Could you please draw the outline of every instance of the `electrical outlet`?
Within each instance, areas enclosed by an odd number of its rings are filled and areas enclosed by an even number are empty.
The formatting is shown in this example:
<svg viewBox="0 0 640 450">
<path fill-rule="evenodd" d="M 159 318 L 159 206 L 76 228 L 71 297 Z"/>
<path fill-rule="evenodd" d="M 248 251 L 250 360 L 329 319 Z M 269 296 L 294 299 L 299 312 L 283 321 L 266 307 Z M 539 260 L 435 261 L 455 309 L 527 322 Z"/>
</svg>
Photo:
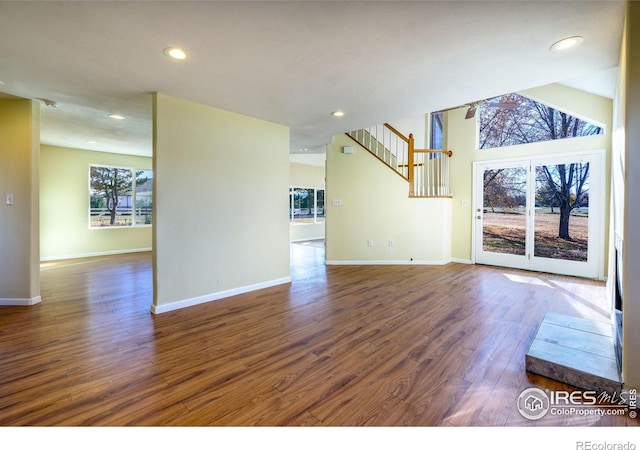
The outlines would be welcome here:
<svg viewBox="0 0 640 450">
<path fill-rule="evenodd" d="M 6 196 L 6 204 L 9 205 L 13 205 L 14 203 L 14 198 L 13 194 L 9 193 L 7 193 Z"/>
<path fill-rule="evenodd" d="M 374 243 L 373 244 L 373 240 L 369 239 L 368 241 L 367 239 L 367 245 L 370 247 L 372 247 Z"/>
<path fill-rule="evenodd" d="M 395 246 L 394 245 L 394 241 L 393 240 L 389 240 L 388 242 L 388 246 L 391 247 Z"/>
</svg>

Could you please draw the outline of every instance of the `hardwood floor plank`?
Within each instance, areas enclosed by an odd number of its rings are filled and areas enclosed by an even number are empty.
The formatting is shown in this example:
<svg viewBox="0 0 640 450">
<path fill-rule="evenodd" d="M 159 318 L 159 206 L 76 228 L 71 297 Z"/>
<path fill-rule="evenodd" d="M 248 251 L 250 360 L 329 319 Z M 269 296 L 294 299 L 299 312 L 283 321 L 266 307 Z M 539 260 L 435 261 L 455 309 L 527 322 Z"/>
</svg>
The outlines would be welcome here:
<svg viewBox="0 0 640 450">
<path fill-rule="evenodd" d="M 0 425 L 145 426 L 549 426 L 564 425 L 637 426 L 639 421 L 624 417 L 546 416 L 537 422 L 524 419 L 515 408 L 518 395 L 528 387 L 569 391 L 571 387 L 524 371 L 524 355 L 545 313 L 549 311 L 595 320 L 609 320 L 603 282 L 482 266 L 451 264 L 444 266 L 324 266 L 318 249 L 293 249 L 292 283 L 157 315 L 150 314 L 152 282 L 151 254 L 145 253 L 42 263 L 42 303 L 31 307 L 0 307 Z"/>
<path fill-rule="evenodd" d="M 358 379 L 338 396 L 334 396 L 311 409 L 311 413 L 327 426 L 384 426 L 390 424 L 404 426 L 414 415 L 411 405 L 388 392 L 388 386 L 384 379 L 373 382 L 369 382 Z"/>
<path fill-rule="evenodd" d="M 340 392 L 342 388 L 354 379 L 355 375 L 340 369 L 332 371 L 318 370 L 313 370 L 300 374 L 293 386 L 283 390 L 277 389 L 275 394 L 265 399 L 256 399 L 249 404 L 220 418 L 217 424 L 223 426 L 236 425 L 241 423 L 250 426 L 289 426 L 300 421 L 314 405 L 331 396 Z"/>
</svg>

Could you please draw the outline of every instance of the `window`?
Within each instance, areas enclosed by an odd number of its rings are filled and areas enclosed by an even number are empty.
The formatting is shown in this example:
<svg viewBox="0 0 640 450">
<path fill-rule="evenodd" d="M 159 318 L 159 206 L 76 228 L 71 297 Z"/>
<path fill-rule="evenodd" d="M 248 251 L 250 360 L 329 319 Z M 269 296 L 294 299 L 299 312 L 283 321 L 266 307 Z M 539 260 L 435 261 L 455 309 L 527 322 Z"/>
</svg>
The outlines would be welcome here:
<svg viewBox="0 0 640 450">
<path fill-rule="evenodd" d="M 103 166 L 90 166 L 89 181 L 89 224 L 90 228 L 139 226 L 152 224 L 152 189 L 153 175 L 152 171 Z"/>
<path fill-rule="evenodd" d="M 439 150 L 443 149 L 443 111 L 438 111 L 430 113 L 429 136 L 429 148 L 435 150 Z M 431 160 L 438 158 L 443 155 L 441 153 L 428 153 L 428 159 Z"/>
<path fill-rule="evenodd" d="M 515 93 L 511 93 L 490 99 L 482 102 L 478 109 L 479 138 L 478 143 L 478 149 L 495 148 L 537 142 L 601 134 L 604 132 L 603 128 L 556 109 Z"/>
<path fill-rule="evenodd" d="M 443 111 L 431 113 L 430 118 L 430 149 L 443 149 Z"/>
<path fill-rule="evenodd" d="M 325 220 L 325 210 L 324 189 L 320 189 L 297 187 L 291 187 L 289 192 L 290 202 L 290 210 L 289 215 L 291 223 L 298 224 L 323 223 Z"/>
</svg>

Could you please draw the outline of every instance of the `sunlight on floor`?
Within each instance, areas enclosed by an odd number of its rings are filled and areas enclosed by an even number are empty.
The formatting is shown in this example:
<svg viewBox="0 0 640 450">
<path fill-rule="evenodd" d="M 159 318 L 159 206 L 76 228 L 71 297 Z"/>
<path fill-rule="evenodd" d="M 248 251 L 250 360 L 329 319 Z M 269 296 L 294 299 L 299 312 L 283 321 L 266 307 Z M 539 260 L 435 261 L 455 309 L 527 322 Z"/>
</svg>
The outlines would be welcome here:
<svg viewBox="0 0 640 450">
<path fill-rule="evenodd" d="M 610 321 L 612 306 L 607 294 L 607 289 L 605 283 L 593 280 L 538 273 L 527 274 L 502 272 L 501 274 L 511 282 L 528 285 L 534 288 L 549 288 L 549 298 L 567 299 L 567 309 L 566 313 L 595 320 Z"/>
<path fill-rule="evenodd" d="M 504 273 L 503 275 L 511 281 L 513 282 L 530 284 L 542 286 L 553 287 L 538 278 L 531 276 L 526 276 Z"/>
<path fill-rule="evenodd" d="M 322 238 L 317 240 L 313 240 L 296 242 L 292 242 L 290 246 L 290 271 L 293 282 L 294 280 L 313 277 L 319 277 L 323 280 L 326 276 L 325 255 L 325 244 Z"/>
</svg>

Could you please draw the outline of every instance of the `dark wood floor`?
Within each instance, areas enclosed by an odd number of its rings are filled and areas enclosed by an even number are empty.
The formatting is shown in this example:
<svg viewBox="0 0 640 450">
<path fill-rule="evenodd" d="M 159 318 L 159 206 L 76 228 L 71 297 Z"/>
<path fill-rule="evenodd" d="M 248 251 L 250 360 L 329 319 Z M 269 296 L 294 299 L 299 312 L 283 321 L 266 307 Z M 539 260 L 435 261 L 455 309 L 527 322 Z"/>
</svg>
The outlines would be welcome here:
<svg viewBox="0 0 640 450">
<path fill-rule="evenodd" d="M 555 390 L 572 390 L 568 386 L 525 372 L 524 355 L 546 311 L 551 311 L 607 321 L 604 285 L 600 282 L 480 266 L 450 264 L 443 267 L 419 266 L 324 266 L 321 246 L 292 244 L 292 283 L 159 315 L 151 315 L 152 287 L 151 255 L 147 253 L 42 263 L 42 303 L 31 307 L 0 307 L 0 425 L 173 425 L 196 426 L 224 425 L 331 426 L 481 426 L 638 425 L 626 416 L 550 416 L 533 422 L 522 418 L 515 405 L 522 390 L 534 386 Z"/>
</svg>

